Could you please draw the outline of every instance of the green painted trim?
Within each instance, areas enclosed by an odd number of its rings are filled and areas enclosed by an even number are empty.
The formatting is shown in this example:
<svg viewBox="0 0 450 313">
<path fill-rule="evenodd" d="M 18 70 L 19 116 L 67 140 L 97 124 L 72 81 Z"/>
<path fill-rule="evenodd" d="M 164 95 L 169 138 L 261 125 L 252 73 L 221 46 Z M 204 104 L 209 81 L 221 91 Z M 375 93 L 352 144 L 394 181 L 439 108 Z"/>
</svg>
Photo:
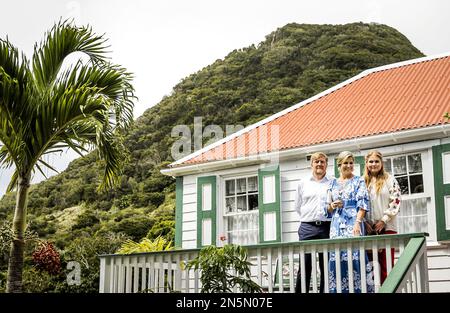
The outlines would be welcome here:
<svg viewBox="0 0 450 313">
<path fill-rule="evenodd" d="M 385 281 L 379 290 L 379 293 L 395 293 L 399 287 L 400 284 L 407 273 L 408 270 L 415 259 L 421 248 L 426 242 L 425 238 L 412 238 L 408 243 L 403 252 L 387 277 Z"/>
<path fill-rule="evenodd" d="M 211 218 L 211 244 L 214 245 L 216 244 L 216 223 L 217 205 L 216 176 L 208 176 L 206 177 L 199 177 L 197 180 L 197 248 L 202 248 L 203 247 L 201 243 L 202 239 L 202 223 L 203 219 Z M 212 206 L 210 211 L 203 211 L 201 206 L 202 202 L 202 186 L 205 184 L 211 184 L 211 190 L 212 194 L 211 196 L 212 202 Z"/>
<path fill-rule="evenodd" d="M 355 156 L 355 163 L 360 165 L 360 171 L 359 176 L 363 176 L 364 174 L 365 162 L 365 158 L 362 156 Z M 337 179 L 340 175 L 337 164 L 337 158 L 335 158 L 334 161 L 334 170 L 335 176 Z"/>
<path fill-rule="evenodd" d="M 443 145 L 433 146 L 432 149 L 433 159 L 435 198 L 436 225 L 437 237 L 438 241 L 446 240 L 450 240 L 450 230 L 446 230 L 445 220 L 446 222 L 445 209 L 445 204 L 444 197 L 450 194 L 450 184 L 444 184 L 443 181 L 442 154 L 443 153 L 450 151 L 450 144 L 445 144 Z"/>
<path fill-rule="evenodd" d="M 177 248 L 181 248 L 182 246 L 182 231 L 183 201 L 183 177 L 176 177 L 176 200 L 175 221 L 175 247 Z"/>
<path fill-rule="evenodd" d="M 262 243 L 277 242 L 281 242 L 281 189 L 280 176 L 279 165 L 275 166 L 264 168 L 258 170 L 258 189 L 259 217 L 259 242 Z M 275 175 L 275 192 L 276 202 L 268 204 L 263 204 L 263 178 L 266 176 L 270 176 Z M 269 241 L 264 241 L 264 214 L 269 212 L 275 212 L 276 216 L 276 239 Z"/>
</svg>

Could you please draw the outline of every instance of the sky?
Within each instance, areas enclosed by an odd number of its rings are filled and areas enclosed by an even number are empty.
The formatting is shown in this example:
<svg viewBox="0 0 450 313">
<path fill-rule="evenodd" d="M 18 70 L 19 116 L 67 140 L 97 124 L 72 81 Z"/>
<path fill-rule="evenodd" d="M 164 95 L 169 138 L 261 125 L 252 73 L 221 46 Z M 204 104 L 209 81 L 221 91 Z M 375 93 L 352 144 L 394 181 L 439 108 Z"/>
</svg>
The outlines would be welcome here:
<svg viewBox="0 0 450 313">
<path fill-rule="evenodd" d="M 134 85 L 138 99 L 135 105 L 134 118 L 139 117 L 147 109 L 156 104 L 165 96 L 170 94 L 174 86 L 183 78 L 224 57 L 233 50 L 260 43 L 271 32 L 289 23 L 332 24 L 343 24 L 355 22 L 374 22 L 388 25 L 395 28 L 406 36 L 412 44 L 426 55 L 432 55 L 450 52 L 450 0 L 379 0 L 316 0 L 312 1 L 290 0 L 168 0 L 161 1 L 137 0 L 83 0 L 79 1 L 47 0 L 32 1 L 18 0 L 0 0 L 1 15 L 0 22 L 0 38 L 7 38 L 31 59 L 34 43 L 42 40 L 46 31 L 61 19 L 73 19 L 77 25 L 90 25 L 96 34 L 105 34 L 111 46 L 111 61 L 124 67 L 134 74 Z M 64 170 L 70 161 L 77 157 L 74 152 L 50 156 L 46 160 L 60 171 Z M 4 193 L 11 174 L 11 170 L 0 169 L 0 196 Z M 42 175 L 35 175 L 34 182 L 42 180 Z M 48 177 L 55 174 L 47 170 Z"/>
</svg>

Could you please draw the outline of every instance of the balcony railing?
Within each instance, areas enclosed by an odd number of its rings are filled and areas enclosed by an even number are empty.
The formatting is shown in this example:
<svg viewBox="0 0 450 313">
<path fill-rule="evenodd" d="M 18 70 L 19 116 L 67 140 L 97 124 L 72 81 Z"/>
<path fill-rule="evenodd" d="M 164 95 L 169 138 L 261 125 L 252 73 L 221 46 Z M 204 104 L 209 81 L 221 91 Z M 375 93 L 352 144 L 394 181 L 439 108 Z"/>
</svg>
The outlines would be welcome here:
<svg viewBox="0 0 450 313">
<path fill-rule="evenodd" d="M 306 291 L 305 270 L 305 256 L 311 253 L 312 265 L 311 283 L 309 287 L 310 292 L 318 292 L 320 278 L 318 268 L 318 253 L 323 253 L 324 259 L 325 273 L 328 273 L 329 252 L 335 252 L 336 260 L 337 293 L 342 292 L 340 281 L 342 272 L 340 260 L 340 251 L 347 251 L 348 255 L 357 250 L 361 256 L 371 253 L 373 257 L 373 281 L 376 292 L 428 292 L 428 275 L 425 233 L 414 233 L 410 234 L 370 236 L 341 239 L 315 240 L 247 246 L 249 260 L 252 264 L 251 269 L 252 279 L 268 292 L 294 292 L 296 283 L 298 269 L 300 268 L 302 291 Z M 185 270 L 183 264 L 195 258 L 201 249 L 191 249 L 126 255 L 100 255 L 100 293 L 107 293 L 156 292 L 160 293 L 173 292 L 201 292 L 200 276 L 202 272 L 191 270 Z M 386 249 L 386 260 L 388 276 L 382 287 L 380 277 L 380 266 L 377 252 L 381 249 Z M 353 267 L 352 262 L 348 262 L 349 284 L 349 293 L 354 292 L 353 283 Z M 367 292 L 367 283 L 365 275 L 361 275 L 361 292 Z M 365 273 L 366 263 L 365 257 L 360 257 L 360 273 Z M 325 275 L 325 292 L 329 292 L 329 277 Z M 392 250 L 395 251 L 395 263 L 392 264 Z"/>
</svg>

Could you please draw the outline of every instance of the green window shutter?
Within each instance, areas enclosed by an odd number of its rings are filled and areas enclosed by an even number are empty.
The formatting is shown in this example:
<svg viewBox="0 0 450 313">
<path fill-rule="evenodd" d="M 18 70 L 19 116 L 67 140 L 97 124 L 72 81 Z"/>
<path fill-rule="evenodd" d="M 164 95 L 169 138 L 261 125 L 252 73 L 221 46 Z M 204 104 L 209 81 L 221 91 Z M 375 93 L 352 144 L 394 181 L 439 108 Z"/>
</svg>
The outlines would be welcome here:
<svg viewBox="0 0 450 313">
<path fill-rule="evenodd" d="M 438 241 L 450 239 L 450 230 L 446 226 L 446 220 L 450 220 L 450 216 L 446 216 L 446 211 L 450 213 L 450 144 L 445 144 L 432 147 L 433 157 L 434 178 L 435 198 L 436 223 L 437 233 L 437 239 Z"/>
<path fill-rule="evenodd" d="M 258 195 L 259 215 L 259 239 L 260 243 L 277 242 L 281 242 L 281 205 L 280 177 L 279 166 L 260 169 L 258 170 L 258 189 L 259 197 Z"/>
<path fill-rule="evenodd" d="M 176 177 L 176 201 L 175 222 L 175 247 L 177 248 L 181 248 L 182 246 L 182 226 L 183 204 L 183 177 Z"/>
<path fill-rule="evenodd" d="M 216 205 L 217 201 L 216 196 L 216 176 L 209 176 L 207 177 L 199 177 L 197 181 L 197 247 L 200 248 L 204 246 L 216 244 Z M 204 227 L 206 231 L 210 232 L 210 236 L 204 236 Z"/>
<path fill-rule="evenodd" d="M 365 160 L 363 156 L 356 156 L 355 159 L 355 163 L 360 165 L 360 171 L 359 176 L 364 176 Z M 338 178 L 340 174 L 338 168 L 337 163 L 337 159 L 334 159 L 334 167 L 335 177 Z"/>
</svg>

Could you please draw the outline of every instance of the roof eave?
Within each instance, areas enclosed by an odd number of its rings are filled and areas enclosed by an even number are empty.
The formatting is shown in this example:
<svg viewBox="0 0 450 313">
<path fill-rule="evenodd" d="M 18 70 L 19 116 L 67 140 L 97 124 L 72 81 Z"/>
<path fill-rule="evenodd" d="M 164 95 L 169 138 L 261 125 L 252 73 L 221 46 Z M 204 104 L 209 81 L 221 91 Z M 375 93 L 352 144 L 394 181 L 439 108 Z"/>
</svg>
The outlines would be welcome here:
<svg viewBox="0 0 450 313">
<path fill-rule="evenodd" d="M 232 167 L 239 167 L 252 165 L 272 162 L 278 160 L 286 160 L 298 157 L 318 151 L 323 151 L 327 153 L 337 153 L 344 149 L 351 150 L 361 150 L 396 144 L 400 144 L 423 140 L 435 139 L 450 136 L 450 124 L 441 124 L 432 126 L 389 133 L 342 140 L 338 141 L 293 148 L 274 152 L 244 157 L 187 165 L 168 168 L 161 170 L 162 174 L 170 176 L 180 176 L 215 171 Z"/>
</svg>

